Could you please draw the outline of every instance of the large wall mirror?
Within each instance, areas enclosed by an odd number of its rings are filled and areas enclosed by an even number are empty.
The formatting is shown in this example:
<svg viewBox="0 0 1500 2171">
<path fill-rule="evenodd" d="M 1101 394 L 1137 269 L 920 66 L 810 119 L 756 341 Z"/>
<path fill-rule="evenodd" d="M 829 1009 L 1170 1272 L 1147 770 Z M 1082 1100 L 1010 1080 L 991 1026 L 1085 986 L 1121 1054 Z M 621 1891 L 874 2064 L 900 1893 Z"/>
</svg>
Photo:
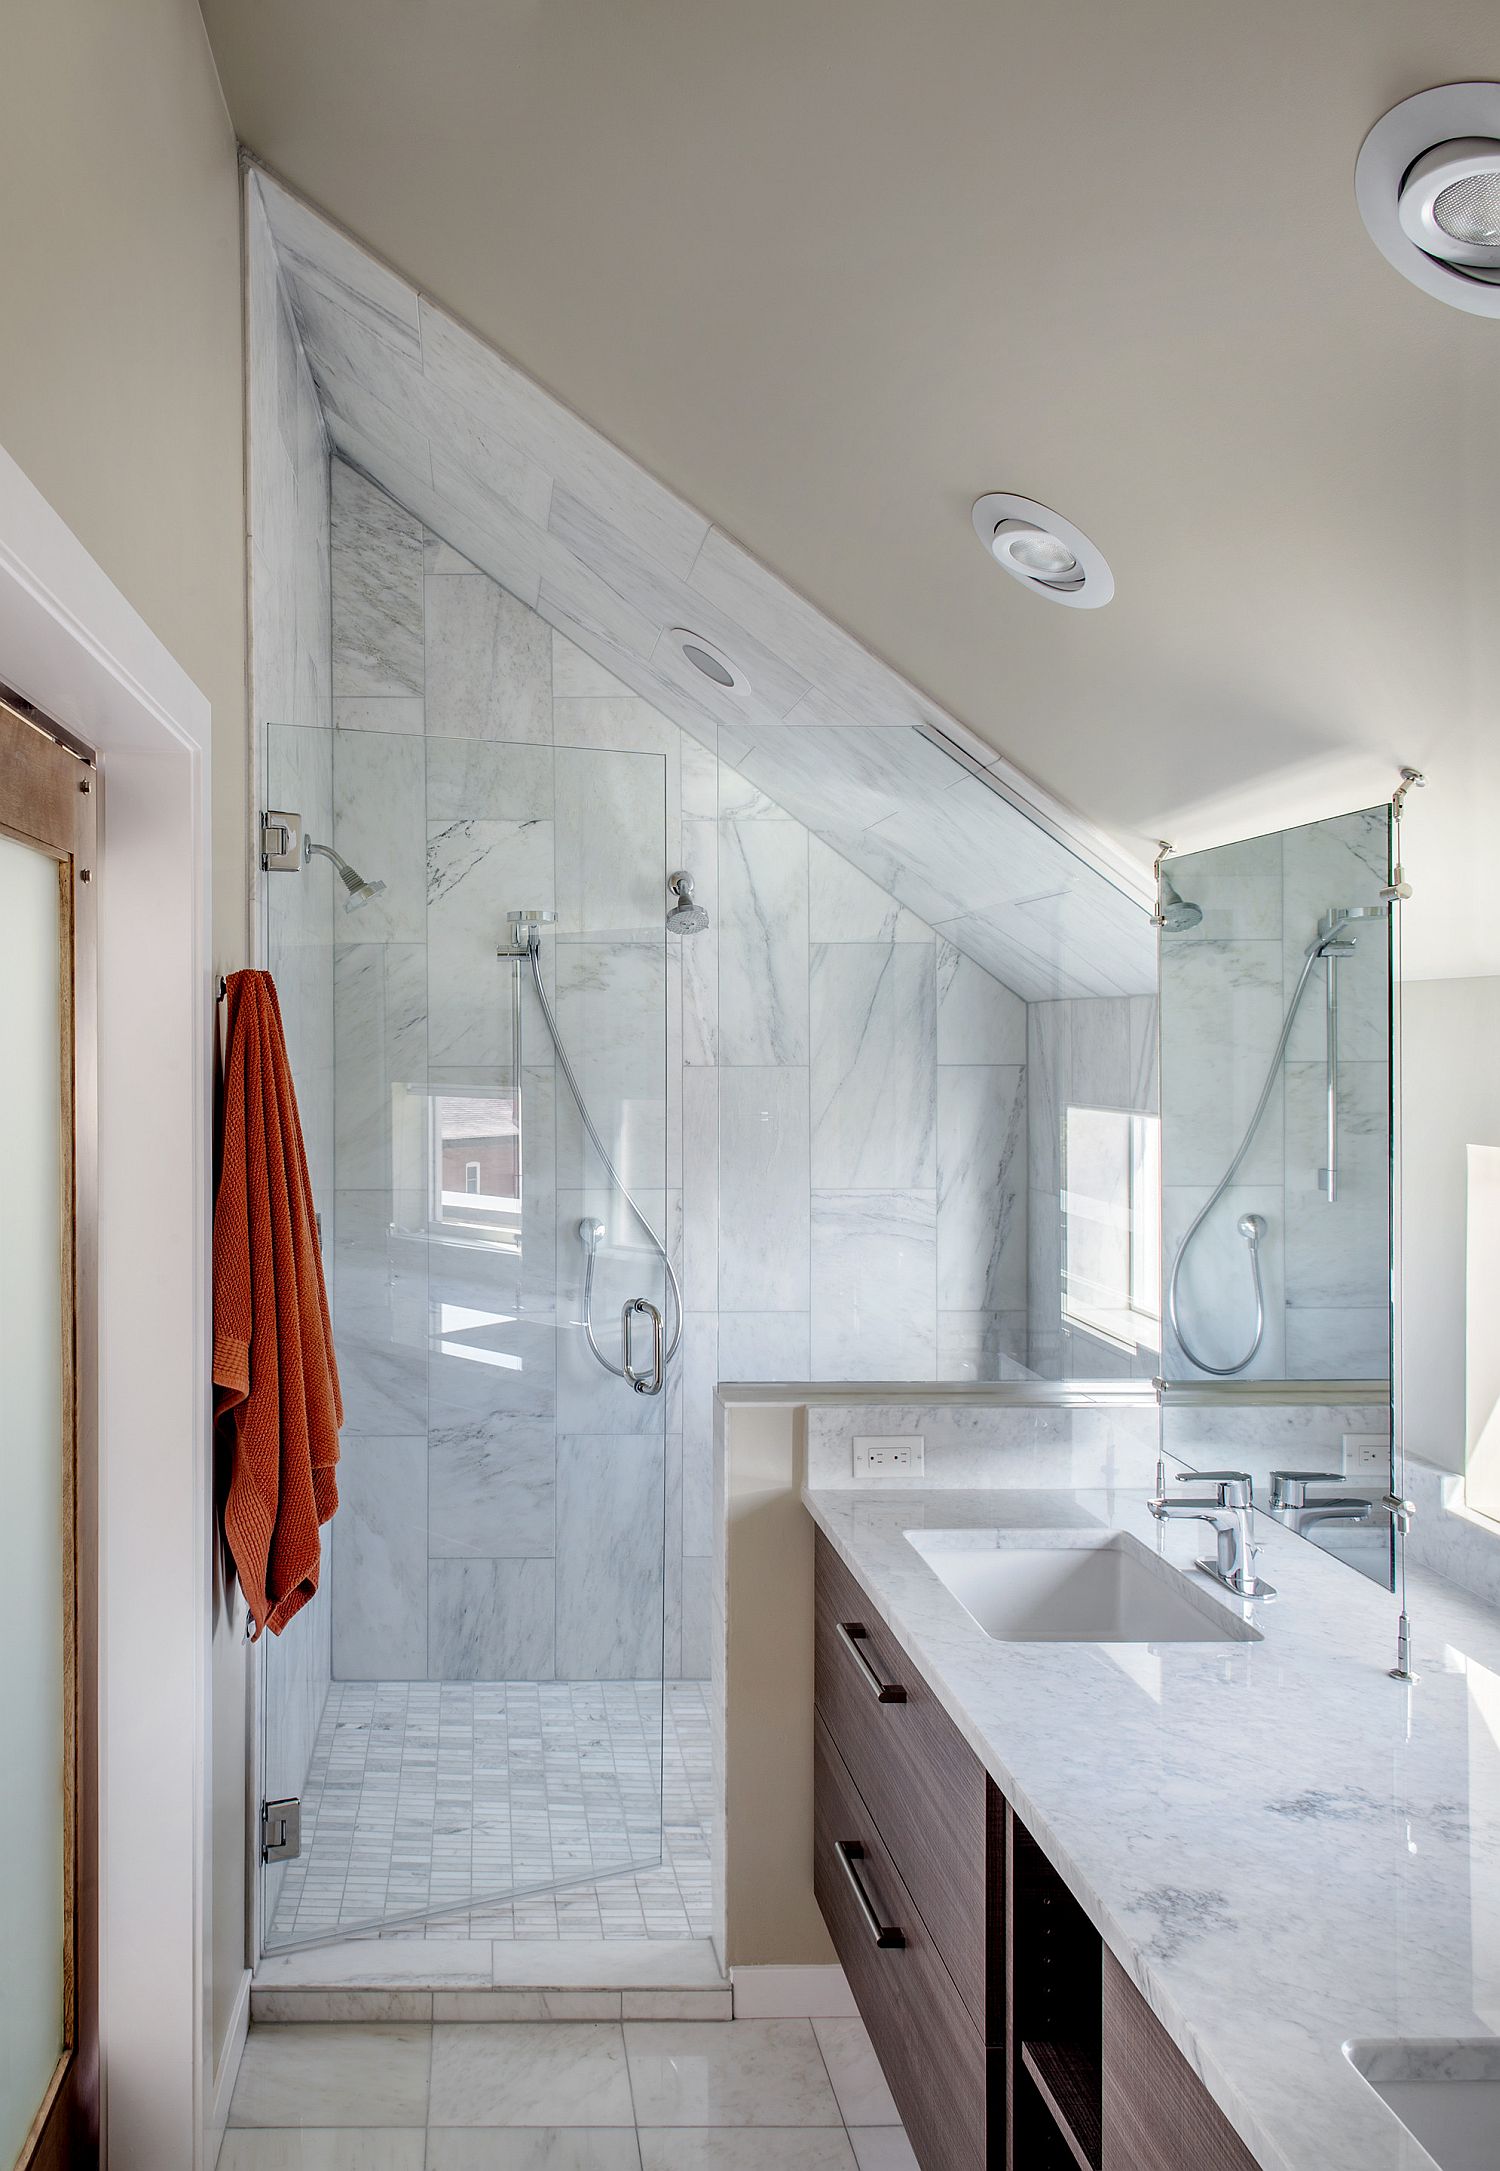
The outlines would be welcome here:
<svg viewBox="0 0 1500 2171">
<path fill-rule="evenodd" d="M 1256 1507 L 1378 1581 L 1390 1583 L 1393 1542 L 1384 1497 L 1391 1489 L 1392 993 L 1391 810 L 1383 806 L 1163 861 L 1160 926 L 1160 1004 L 1162 1428 L 1165 1453 L 1190 1469 L 1233 1468 L 1251 1473 Z"/>
</svg>

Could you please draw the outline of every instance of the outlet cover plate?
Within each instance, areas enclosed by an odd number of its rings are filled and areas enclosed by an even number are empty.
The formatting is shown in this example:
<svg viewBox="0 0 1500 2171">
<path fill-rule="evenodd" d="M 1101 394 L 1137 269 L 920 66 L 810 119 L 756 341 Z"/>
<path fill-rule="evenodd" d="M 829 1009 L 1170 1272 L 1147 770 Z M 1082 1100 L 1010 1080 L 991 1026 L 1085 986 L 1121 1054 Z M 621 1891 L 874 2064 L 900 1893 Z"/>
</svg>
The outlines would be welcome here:
<svg viewBox="0 0 1500 2171">
<path fill-rule="evenodd" d="M 853 1470 L 856 1477 L 876 1481 L 888 1477 L 914 1477 L 923 1475 L 925 1468 L 925 1437 L 921 1435 L 866 1435 L 853 1438 Z"/>
</svg>

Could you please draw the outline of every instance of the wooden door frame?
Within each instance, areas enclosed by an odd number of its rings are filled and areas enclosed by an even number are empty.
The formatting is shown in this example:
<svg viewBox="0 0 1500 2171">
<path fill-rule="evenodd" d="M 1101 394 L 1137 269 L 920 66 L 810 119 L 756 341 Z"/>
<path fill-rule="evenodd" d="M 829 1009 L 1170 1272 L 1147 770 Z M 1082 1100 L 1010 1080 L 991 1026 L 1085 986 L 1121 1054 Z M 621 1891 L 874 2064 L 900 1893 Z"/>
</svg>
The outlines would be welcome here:
<svg viewBox="0 0 1500 2171">
<path fill-rule="evenodd" d="M 214 1011 L 209 908 L 210 704 L 13 460 L 0 449 L 0 678 L 96 751 L 107 809 L 96 851 L 98 1075 L 98 1422 L 100 2027 L 103 2152 L 110 2171 L 202 2171 L 214 2152 L 204 2133 L 233 2076 L 209 2070 L 207 1906 L 211 1873 L 206 1776 L 210 1767 L 211 1543 L 208 1268 L 211 1191 L 211 1029 Z"/>
<path fill-rule="evenodd" d="M 63 2049 L 18 2160 L 18 2171 L 63 2171 L 97 2161 L 99 2128 L 97 1795 L 98 1723 L 96 1160 L 96 918 L 94 907 L 99 776 L 91 757 L 68 747 L 47 719 L 25 717 L 0 696 L 0 832 L 53 861 L 59 876 L 61 1119 L 62 1158 L 60 1195 L 62 1328 L 63 1648 L 64 1740 Z"/>
</svg>

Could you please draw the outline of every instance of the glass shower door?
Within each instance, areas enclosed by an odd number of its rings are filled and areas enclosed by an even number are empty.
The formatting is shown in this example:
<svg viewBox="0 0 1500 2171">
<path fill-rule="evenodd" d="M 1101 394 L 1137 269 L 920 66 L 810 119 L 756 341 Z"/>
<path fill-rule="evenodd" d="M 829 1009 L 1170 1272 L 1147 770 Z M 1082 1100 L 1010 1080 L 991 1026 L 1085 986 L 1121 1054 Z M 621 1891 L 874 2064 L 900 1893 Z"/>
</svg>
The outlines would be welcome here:
<svg viewBox="0 0 1500 2171">
<path fill-rule="evenodd" d="M 666 1455 L 676 1313 L 660 1246 L 670 1241 L 666 1093 L 666 764 L 655 754 L 429 738 L 410 749 L 423 791 L 376 798 L 364 785 L 376 733 L 334 733 L 334 843 L 386 889 L 350 917 L 333 910 L 334 1326 L 347 1412 L 327 1578 L 331 1624 L 320 1711 L 301 1783 L 301 1851 L 265 1882 L 268 1949 L 379 1929 L 456 1936 L 625 1933 L 638 1902 L 631 1873 L 661 1861 Z M 316 1646 L 301 1669 L 274 1653 L 267 1673 L 267 1744 L 295 1734 L 276 1710 L 278 1679 L 308 1709 L 319 1693 Z M 661 1317 L 663 1378 L 654 1388 L 655 1316 Z M 632 1311 L 629 1382 L 621 1317 Z"/>
</svg>

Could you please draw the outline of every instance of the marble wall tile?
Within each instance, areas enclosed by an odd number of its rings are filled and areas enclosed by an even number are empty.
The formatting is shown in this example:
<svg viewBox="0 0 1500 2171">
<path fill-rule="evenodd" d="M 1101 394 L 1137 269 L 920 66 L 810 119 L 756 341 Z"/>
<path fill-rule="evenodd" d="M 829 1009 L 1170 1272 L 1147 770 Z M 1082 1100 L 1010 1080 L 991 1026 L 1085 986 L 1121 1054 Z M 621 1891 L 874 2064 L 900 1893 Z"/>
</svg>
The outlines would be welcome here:
<svg viewBox="0 0 1500 2171">
<path fill-rule="evenodd" d="M 426 950 L 420 943 L 342 943 L 334 953 L 333 1007 L 337 1072 L 336 1147 L 339 1185 L 347 1189 L 379 1189 L 422 1180 L 422 1164 L 410 1150 L 397 1156 L 397 1133 L 420 1111 L 426 1076 Z"/>
<path fill-rule="evenodd" d="M 678 1362 L 681 1385 L 679 1436 L 680 1524 L 682 1549 L 689 1554 L 707 1555 L 713 1549 L 712 1514 L 714 1407 L 716 1382 L 722 1374 L 718 1315 L 713 1311 L 687 1311 Z"/>
<path fill-rule="evenodd" d="M 707 534 L 707 522 L 658 482 L 444 312 L 424 299 L 420 304 L 424 366 L 429 377 L 477 416 L 496 415 L 511 438 L 548 472 L 569 474 L 580 493 L 597 497 L 620 524 L 647 541 L 651 554 L 680 575 L 690 569 Z"/>
<path fill-rule="evenodd" d="M 408 1438 L 427 1432 L 426 1292 L 425 1241 L 413 1232 L 421 1227 L 421 1200 L 394 1198 L 388 1190 L 342 1190 L 336 1194 L 332 1312 L 346 1423 L 355 1433 Z"/>
<path fill-rule="evenodd" d="M 282 260 L 288 271 L 356 316 L 393 349 L 420 363 L 422 356 L 415 293 L 402 279 L 263 172 L 255 178 Z"/>
<path fill-rule="evenodd" d="M 834 942 L 931 943 L 934 937 L 927 926 L 821 838 L 809 838 L 809 932 L 813 944 Z"/>
<path fill-rule="evenodd" d="M 424 1437 L 386 1438 L 344 1433 L 338 1473 L 340 1505 L 331 1527 L 333 1556 L 333 1669 L 338 1680 L 419 1679 L 427 1678 L 427 1447 Z"/>
<path fill-rule="evenodd" d="M 710 1676 L 713 1592 L 715 1581 L 715 1562 L 708 1557 L 686 1556 L 682 1563 L 680 1658 L 681 1679 L 706 1680 Z"/>
<path fill-rule="evenodd" d="M 811 1066 L 811 1181 L 820 1188 L 924 1189 L 936 1182 L 934 1087 L 936 990 L 931 945 L 845 942 L 813 945 L 810 963 Z"/>
<path fill-rule="evenodd" d="M 447 739 L 429 735 L 426 747 L 426 811 L 429 822 L 471 819 L 525 822 L 551 820 L 554 813 L 554 758 L 549 746 L 489 739 Z"/>
<path fill-rule="evenodd" d="M 555 1442 L 551 1424 L 533 1431 L 503 1418 L 496 1420 L 488 1438 L 475 1427 L 456 1431 L 434 1431 L 427 1449 L 427 1553 L 434 1558 L 551 1558 L 555 1549 Z"/>
<path fill-rule="evenodd" d="M 1005 1312 L 1025 1307 L 1027 1293 L 1026 1192 L 1026 1073 L 1021 1066 L 949 1066 L 940 1069 L 937 1080 L 937 1299 L 944 1311 Z"/>
<path fill-rule="evenodd" d="M 730 821 L 719 824 L 719 1061 L 737 1065 L 802 1065 L 808 1061 L 807 838 L 798 825 L 780 822 Z"/>
<path fill-rule="evenodd" d="M 556 946 L 556 1018 L 586 1105 L 622 1182 L 632 1191 L 664 1188 L 666 1147 L 665 936 L 640 941 L 560 939 Z M 570 1092 L 560 1080 L 557 1110 L 557 1155 L 561 1182 L 576 1187 L 608 1181 Z"/>
<path fill-rule="evenodd" d="M 721 773 L 725 766 L 714 752 L 684 734 L 681 736 L 680 761 L 682 812 L 684 819 L 716 819 L 720 811 L 719 796 Z"/>
<path fill-rule="evenodd" d="M 442 1559 L 428 1563 L 428 1629 L 429 1679 L 458 1681 L 543 1681 L 555 1678 L 555 1566 L 551 1559 Z"/>
<path fill-rule="evenodd" d="M 1285 1318 L 1285 1360 L 1287 1378 L 1381 1379 L 1390 1377 L 1392 1356 L 1389 1310 L 1364 1305 L 1353 1309 L 1288 1307 Z"/>
<path fill-rule="evenodd" d="M 339 730 L 366 730 L 420 736 L 424 731 L 425 704 L 421 695 L 381 695 L 377 696 L 341 696 L 333 702 L 334 727 Z"/>
<path fill-rule="evenodd" d="M 424 741 L 411 735 L 337 730 L 333 735 L 334 834 L 314 839 L 330 843 L 368 879 L 384 881 L 384 892 L 347 911 L 344 892 L 332 864 L 314 859 L 297 879 L 322 886 L 335 902 L 336 939 L 364 942 L 422 942 L 425 938 L 425 838 L 423 826 Z"/>
<path fill-rule="evenodd" d="M 426 937 L 428 946 L 429 1052 L 431 1063 L 496 1064 L 509 1061 L 510 971 L 495 955 L 507 938 L 506 912 L 513 908 L 552 908 L 554 897 L 553 828 L 551 822 L 456 820 L 428 824 Z"/>
<path fill-rule="evenodd" d="M 996 1381 L 1030 1376 L 1027 1358 L 1029 1319 L 1025 1306 L 1006 1311 L 940 1310 L 938 1317 L 938 1378 L 947 1381 Z"/>
<path fill-rule="evenodd" d="M 1265 1332 L 1260 1351 L 1240 1375 L 1248 1379 L 1285 1377 L 1285 1229 L 1282 1224 L 1283 1196 L 1280 1184 L 1249 1185 L 1233 1183 L 1192 1243 L 1179 1282 L 1179 1318 L 1195 1350 L 1214 1364 L 1228 1364 L 1243 1355 L 1252 1342 L 1255 1320 L 1254 1294 L 1247 1246 L 1235 1229 L 1240 1216 L 1258 1212 L 1268 1224 L 1260 1249 L 1266 1316 Z M 1192 1218 L 1207 1199 L 1211 1186 L 1165 1185 L 1163 1191 L 1163 1261 L 1167 1274 Z M 1202 1376 L 1183 1350 L 1167 1319 L 1163 1318 L 1164 1376 L 1175 1380 Z"/>
<path fill-rule="evenodd" d="M 557 1399 L 555 1329 L 543 1319 L 522 1319 L 493 1306 L 451 1304 L 438 1297 L 432 1303 L 428 1397 L 428 1437 L 452 1452 L 472 1452 L 490 1445 L 501 1432 L 532 1442 L 550 1434 L 555 1422 Z M 429 1279 L 439 1282 L 436 1268 Z"/>
<path fill-rule="evenodd" d="M 809 1313 L 805 1312 L 723 1312 L 719 1314 L 719 1377 L 731 1381 L 806 1380 L 813 1377 L 811 1370 Z"/>
<path fill-rule="evenodd" d="M 1263 942 L 1185 944 L 1163 967 L 1162 1039 L 1170 1093 L 1164 1104 L 1163 1164 L 1165 1180 L 1173 1184 L 1213 1184 L 1236 1150 L 1252 1114 L 1282 1027 L 1281 945 Z M 1282 1169 L 1280 1080 L 1243 1168 L 1247 1181 L 1274 1182 Z"/>
<path fill-rule="evenodd" d="M 341 461 L 335 461 L 332 473 L 333 538 L 332 567 L 333 689 L 336 695 L 407 695 L 423 693 L 422 524 L 368 480 Z"/>
<path fill-rule="evenodd" d="M 932 1191 L 814 1190 L 812 1197 L 811 1248 L 811 1376 L 824 1379 L 931 1378 L 936 1371 L 936 1196 Z"/>
<path fill-rule="evenodd" d="M 525 604 L 483 575 L 426 577 L 426 716 L 428 732 L 437 737 L 549 743 L 552 737 L 551 630 Z"/>
<path fill-rule="evenodd" d="M 554 627 L 552 634 L 554 703 L 574 698 L 631 698 L 631 688 Z"/>
<path fill-rule="evenodd" d="M 719 1059 L 719 954 L 721 909 L 718 888 L 718 827 L 716 822 L 686 815 L 681 824 L 681 865 L 695 877 L 695 898 L 711 916 L 709 926 L 681 940 L 683 1061 L 690 1066 L 713 1066 Z"/>
<path fill-rule="evenodd" d="M 680 1083 L 683 1110 L 684 1288 L 690 1302 L 696 1300 L 697 1308 L 710 1309 L 717 1298 L 719 1243 L 719 1088 L 717 1075 L 711 1069 L 684 1067 Z"/>
<path fill-rule="evenodd" d="M 557 889 L 560 934 L 613 934 L 648 931 L 662 936 L 669 899 L 666 891 L 666 764 L 658 754 L 557 747 L 555 754 Z"/>
<path fill-rule="evenodd" d="M 806 1310 L 809 1301 L 810 1165 L 808 1078 L 805 1069 L 759 1066 L 719 1071 L 720 1135 L 720 1243 L 718 1301 L 722 1308 L 735 1311 Z"/>
<path fill-rule="evenodd" d="M 664 1453 L 661 1435 L 585 1436 L 558 1435 L 557 1580 L 556 1669 L 561 1679 L 650 1679 L 662 1666 Z"/>
<path fill-rule="evenodd" d="M 1027 1061 L 1026 1048 L 1028 1005 L 945 939 L 936 946 L 937 1062 L 1015 1064 Z"/>
</svg>

